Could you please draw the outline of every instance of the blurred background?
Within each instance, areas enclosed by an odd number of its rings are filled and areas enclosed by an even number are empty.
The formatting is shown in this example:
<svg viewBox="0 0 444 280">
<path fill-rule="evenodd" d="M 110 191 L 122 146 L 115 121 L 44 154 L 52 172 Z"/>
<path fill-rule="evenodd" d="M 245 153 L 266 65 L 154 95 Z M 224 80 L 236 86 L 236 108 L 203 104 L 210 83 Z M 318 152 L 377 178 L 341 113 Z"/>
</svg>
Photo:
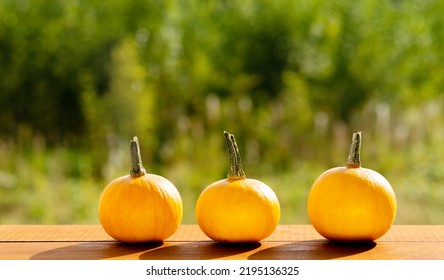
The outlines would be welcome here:
<svg viewBox="0 0 444 280">
<path fill-rule="evenodd" d="M 280 200 L 282 212 L 281 224 L 307 224 L 306 199 L 313 181 L 326 169 L 345 164 L 353 131 L 363 131 L 362 165 L 383 174 L 392 184 L 398 199 L 397 224 L 443 224 L 444 180 L 444 32 L 444 1 L 422 0 L 403 1 L 369 0 L 358 1 L 292 0 L 163 1 L 149 0 L 0 0 L 0 224 L 98 224 L 97 207 L 100 193 L 110 180 L 129 173 L 129 141 L 135 134 L 139 137 L 144 165 L 148 171 L 168 178 L 180 191 L 184 204 L 184 224 L 195 223 L 194 206 L 199 193 L 212 182 L 225 178 L 228 171 L 228 158 L 223 135 L 224 129 L 236 135 L 247 177 L 261 180 L 273 188 Z"/>
</svg>

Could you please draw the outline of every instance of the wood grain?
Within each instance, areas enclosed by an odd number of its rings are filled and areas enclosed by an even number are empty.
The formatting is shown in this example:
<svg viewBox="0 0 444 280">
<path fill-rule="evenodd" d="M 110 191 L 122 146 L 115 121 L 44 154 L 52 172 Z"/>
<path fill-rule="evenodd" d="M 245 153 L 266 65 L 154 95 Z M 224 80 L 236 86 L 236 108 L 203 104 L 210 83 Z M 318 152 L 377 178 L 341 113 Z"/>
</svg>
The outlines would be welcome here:
<svg viewBox="0 0 444 280">
<path fill-rule="evenodd" d="M 387 234 L 375 242 L 356 244 L 343 244 L 330 242 L 321 237 L 310 225 L 280 225 L 272 235 L 260 243 L 229 245 L 214 242 L 204 235 L 197 225 L 182 225 L 173 236 L 161 243 L 147 244 L 127 244 L 115 241 L 105 233 L 100 225 L 0 225 L 0 259 L 13 259 L 51 260 L 55 259 L 72 260 L 119 259 L 152 260 L 212 260 L 221 259 L 244 260 L 300 260 L 357 259 L 402 260 L 406 259 L 421 260 L 444 260 L 444 225 L 394 225 Z"/>
</svg>

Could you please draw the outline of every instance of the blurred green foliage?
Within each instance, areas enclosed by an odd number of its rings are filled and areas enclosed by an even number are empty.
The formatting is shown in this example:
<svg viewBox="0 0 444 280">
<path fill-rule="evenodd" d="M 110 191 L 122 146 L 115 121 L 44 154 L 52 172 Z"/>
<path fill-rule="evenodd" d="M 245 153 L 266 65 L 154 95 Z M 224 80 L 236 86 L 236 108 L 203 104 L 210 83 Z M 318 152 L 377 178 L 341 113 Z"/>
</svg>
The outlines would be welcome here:
<svg viewBox="0 0 444 280">
<path fill-rule="evenodd" d="M 144 164 L 149 171 L 169 178 L 180 190 L 185 203 L 184 223 L 194 223 L 194 203 L 201 190 L 207 185 L 226 176 L 228 162 L 222 132 L 226 130 L 236 135 L 247 176 L 264 181 L 275 190 L 281 201 L 283 223 L 306 223 L 306 197 L 311 184 L 324 169 L 345 164 L 352 131 L 363 130 L 363 165 L 382 173 L 392 184 L 398 196 L 399 208 L 396 223 L 444 223 L 442 208 L 444 175 L 444 113 L 443 109 L 444 67 L 444 34 L 443 1 L 399 1 L 365 0 L 361 1 L 289 0 L 224 1 L 88 0 L 47 1 L 43 0 L 1 0 L 0 9 L 0 223 L 97 223 L 96 209 L 100 192 L 109 180 L 127 173 L 129 168 L 128 141 L 136 134 L 141 142 Z"/>
</svg>

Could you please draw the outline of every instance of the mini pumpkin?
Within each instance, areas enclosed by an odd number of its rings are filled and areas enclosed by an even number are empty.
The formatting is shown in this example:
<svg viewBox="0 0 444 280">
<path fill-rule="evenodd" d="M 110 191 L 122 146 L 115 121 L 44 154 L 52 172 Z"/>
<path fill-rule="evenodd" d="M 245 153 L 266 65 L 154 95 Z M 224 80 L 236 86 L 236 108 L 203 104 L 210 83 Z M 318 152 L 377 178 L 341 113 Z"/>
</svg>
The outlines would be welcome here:
<svg viewBox="0 0 444 280">
<path fill-rule="evenodd" d="M 329 169 L 320 175 L 313 184 L 309 193 L 307 206 L 309 218 L 313 226 L 321 235 L 330 240 L 336 241 L 355 242 L 373 241 L 381 237 L 389 230 L 395 219 L 397 208 L 397 203 L 394 191 L 387 179 L 377 172 L 373 170 L 361 167 L 360 155 L 361 141 L 361 131 L 353 134 L 352 142 L 346 166 Z"/>
<path fill-rule="evenodd" d="M 98 211 L 100 221 L 105 231 L 112 237 L 120 241 L 129 243 L 148 242 L 157 242 L 162 241 L 172 235 L 177 229 L 181 221 L 183 212 L 183 207 L 180 194 L 175 186 L 167 179 L 161 176 L 147 173 L 142 164 L 139 143 L 136 136 L 130 141 L 131 163 L 130 175 L 126 175 L 115 179 L 108 184 L 103 191 L 100 197 Z"/>
<path fill-rule="evenodd" d="M 196 214 L 197 222 L 203 232 L 212 239 L 219 242 L 230 243 L 240 243 L 257 242 L 267 237 L 274 231 L 278 224 L 280 217 L 280 207 L 278 199 L 273 190 L 266 184 L 258 180 L 247 178 L 242 168 L 241 159 L 234 135 L 224 132 L 225 137 L 229 152 L 230 160 L 230 170 L 227 178 L 215 182 L 206 187 L 200 195 L 197 201 L 195 210 Z"/>
</svg>

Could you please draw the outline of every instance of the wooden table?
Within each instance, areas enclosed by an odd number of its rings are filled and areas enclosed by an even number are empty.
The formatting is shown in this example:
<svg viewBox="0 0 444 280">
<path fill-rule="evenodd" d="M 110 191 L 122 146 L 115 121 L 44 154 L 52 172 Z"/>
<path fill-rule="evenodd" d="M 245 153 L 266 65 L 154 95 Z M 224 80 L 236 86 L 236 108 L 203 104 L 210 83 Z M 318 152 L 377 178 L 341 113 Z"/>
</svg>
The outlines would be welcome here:
<svg viewBox="0 0 444 280">
<path fill-rule="evenodd" d="M 310 225 L 280 225 L 270 237 L 257 244 L 241 245 L 227 245 L 216 243 L 209 239 L 202 233 L 197 225 L 182 225 L 173 236 L 162 243 L 150 244 L 125 244 L 114 240 L 104 232 L 100 225 L 0 225 L 0 259 L 19 260 L 23 259 L 40 260 L 53 260 L 57 259 L 68 260 L 122 259 L 155 260 L 213 260 L 220 259 L 243 260 L 308 260 L 331 259 L 362 259 L 369 260 L 373 259 L 386 260 L 392 259 L 399 260 L 409 259 L 418 260 L 444 260 L 444 225 L 394 225 L 385 236 L 372 243 L 344 245 L 330 242 L 321 237 Z"/>
</svg>

